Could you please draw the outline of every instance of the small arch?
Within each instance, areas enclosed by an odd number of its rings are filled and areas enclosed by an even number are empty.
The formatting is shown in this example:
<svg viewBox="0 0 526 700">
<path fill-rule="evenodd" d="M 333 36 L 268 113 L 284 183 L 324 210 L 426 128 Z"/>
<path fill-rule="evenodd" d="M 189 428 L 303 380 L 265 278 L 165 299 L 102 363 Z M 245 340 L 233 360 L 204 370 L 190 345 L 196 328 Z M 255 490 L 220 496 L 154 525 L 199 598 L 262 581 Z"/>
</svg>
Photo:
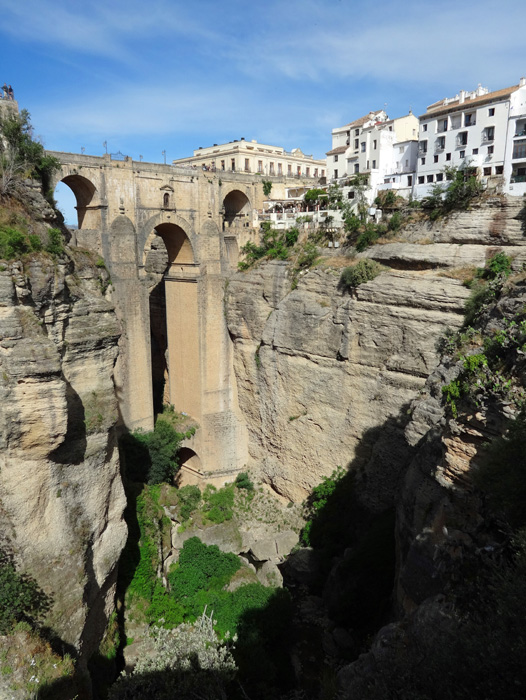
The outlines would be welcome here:
<svg viewBox="0 0 526 700">
<path fill-rule="evenodd" d="M 97 190 L 94 184 L 86 178 L 77 174 L 64 176 L 60 181 L 68 186 L 74 194 L 76 201 L 76 207 L 78 219 L 78 229 L 87 228 L 92 229 L 100 227 L 100 219 L 99 212 L 90 211 L 89 207 L 92 207 Z"/>
<path fill-rule="evenodd" d="M 170 204 L 170 196 L 168 192 L 165 192 L 163 195 L 163 207 L 165 208 L 169 208 Z"/>
<path fill-rule="evenodd" d="M 191 484 L 196 484 L 200 483 L 202 476 L 202 472 L 201 461 L 195 451 L 187 447 L 182 447 L 178 453 L 178 457 L 180 469 L 176 478 L 177 485 L 180 486 Z"/>
<path fill-rule="evenodd" d="M 195 259 L 191 242 L 183 229 L 179 225 L 168 223 L 162 223 L 155 227 L 156 233 L 163 239 L 168 255 L 169 265 L 175 262 L 185 264 L 195 264 Z"/>
<path fill-rule="evenodd" d="M 225 196 L 223 201 L 224 217 L 224 222 L 227 227 L 234 225 L 243 225 L 246 221 L 252 209 L 250 202 L 246 194 L 238 190 L 233 190 Z"/>
</svg>

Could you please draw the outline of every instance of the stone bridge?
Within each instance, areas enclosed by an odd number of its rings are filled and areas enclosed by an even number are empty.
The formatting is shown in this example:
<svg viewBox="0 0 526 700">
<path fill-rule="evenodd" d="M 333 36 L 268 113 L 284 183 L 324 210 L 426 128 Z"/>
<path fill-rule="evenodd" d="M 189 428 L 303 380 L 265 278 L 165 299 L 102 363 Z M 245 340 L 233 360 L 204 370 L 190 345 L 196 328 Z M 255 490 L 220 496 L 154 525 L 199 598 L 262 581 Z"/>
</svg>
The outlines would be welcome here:
<svg viewBox="0 0 526 700">
<path fill-rule="evenodd" d="M 236 266 L 240 247 L 259 236 L 253 222 L 253 210 L 262 207 L 263 193 L 260 177 L 242 173 L 209 173 L 187 167 L 138 162 L 126 157 L 116 160 L 110 154 L 100 157 L 50 151 L 63 165 L 53 184 L 63 181 L 71 188 L 77 200 L 78 230 L 73 232 L 73 243 L 93 250 L 102 257 L 111 275 L 114 302 L 122 325 L 121 351 L 116 368 L 116 384 L 123 424 L 129 429 L 152 429 L 155 412 L 165 403 L 172 403 L 177 411 L 186 413 L 200 427 L 183 450 L 183 482 L 188 483 L 206 478 L 220 484 L 244 467 L 247 461 L 246 428 L 238 407 L 230 340 L 225 323 L 223 301 L 226 279 Z M 283 189 L 286 183 L 282 178 L 277 186 Z"/>
</svg>

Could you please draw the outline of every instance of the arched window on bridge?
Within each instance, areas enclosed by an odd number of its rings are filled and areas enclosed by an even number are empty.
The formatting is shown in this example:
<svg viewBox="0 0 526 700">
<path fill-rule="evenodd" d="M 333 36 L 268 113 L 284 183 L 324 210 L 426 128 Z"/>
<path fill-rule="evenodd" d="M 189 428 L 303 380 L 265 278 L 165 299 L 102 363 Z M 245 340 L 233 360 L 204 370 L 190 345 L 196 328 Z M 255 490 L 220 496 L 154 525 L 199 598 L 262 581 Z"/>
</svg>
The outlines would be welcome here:
<svg viewBox="0 0 526 700">
<path fill-rule="evenodd" d="M 251 209 L 250 201 L 244 193 L 238 190 L 233 190 L 225 197 L 223 202 L 224 214 L 224 228 L 228 228 L 234 226 L 241 226 L 250 225 L 249 216 Z"/>
<path fill-rule="evenodd" d="M 168 208 L 170 204 L 170 196 L 168 192 L 165 192 L 163 195 L 163 206 L 164 208 Z"/>
</svg>

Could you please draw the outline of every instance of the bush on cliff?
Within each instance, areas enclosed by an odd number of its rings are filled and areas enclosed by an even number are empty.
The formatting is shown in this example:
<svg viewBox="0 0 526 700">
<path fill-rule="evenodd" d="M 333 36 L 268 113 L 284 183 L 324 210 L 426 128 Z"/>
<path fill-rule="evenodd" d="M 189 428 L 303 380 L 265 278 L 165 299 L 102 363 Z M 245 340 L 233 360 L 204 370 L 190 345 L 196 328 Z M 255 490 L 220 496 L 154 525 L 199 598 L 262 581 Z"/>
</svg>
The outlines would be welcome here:
<svg viewBox="0 0 526 700">
<path fill-rule="evenodd" d="M 361 259 L 356 265 L 345 268 L 340 276 L 339 287 L 342 290 L 351 290 L 366 282 L 374 279 L 380 273 L 382 268 L 376 261 L 368 259 Z"/>
<path fill-rule="evenodd" d="M 12 557 L 0 548 L 0 634 L 7 634 L 16 623 L 24 620 L 33 623 L 49 609 L 49 599 L 38 586 L 35 580 L 28 575 L 17 572 Z"/>
</svg>

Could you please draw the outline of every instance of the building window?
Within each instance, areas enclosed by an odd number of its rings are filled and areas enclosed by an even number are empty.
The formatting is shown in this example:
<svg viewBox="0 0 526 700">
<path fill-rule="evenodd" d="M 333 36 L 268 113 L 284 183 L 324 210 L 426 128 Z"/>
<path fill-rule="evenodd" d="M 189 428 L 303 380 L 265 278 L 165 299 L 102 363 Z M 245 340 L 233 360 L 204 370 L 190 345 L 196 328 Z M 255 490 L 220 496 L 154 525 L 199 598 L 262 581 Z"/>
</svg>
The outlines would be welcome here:
<svg viewBox="0 0 526 700">
<path fill-rule="evenodd" d="M 282 163 L 278 163 L 278 175 L 282 175 L 283 174 L 282 169 Z"/>
<path fill-rule="evenodd" d="M 369 160 L 367 160 L 366 170 L 367 169 L 368 171 L 370 167 L 369 163 Z"/>
<path fill-rule="evenodd" d="M 272 175 L 276 174 L 275 173 L 275 166 L 274 162 L 270 162 L 269 170 L 269 174 Z"/>
<path fill-rule="evenodd" d="M 355 129 L 355 136 L 359 136 L 359 129 Z"/>
<path fill-rule="evenodd" d="M 234 171 L 235 171 L 235 159 L 231 159 L 231 170 Z"/>
<path fill-rule="evenodd" d="M 445 119 L 443 120 L 439 120 L 437 124 L 437 132 L 444 132 L 448 130 L 448 121 L 449 120 Z"/>
<path fill-rule="evenodd" d="M 321 177 L 324 177 L 325 175 L 325 171 L 323 168 L 321 171 Z"/>
<path fill-rule="evenodd" d="M 434 155 L 434 163 L 438 163 L 439 159 L 439 156 L 438 155 Z"/>
<path fill-rule="evenodd" d="M 438 151 L 443 151 L 445 147 L 445 136 L 441 136 L 437 138 L 435 146 L 435 150 Z"/>
<path fill-rule="evenodd" d="M 355 197 L 355 192 L 353 191 L 349 191 L 348 194 L 348 199 L 354 199 Z"/>
<path fill-rule="evenodd" d="M 301 175 L 301 166 L 297 166 L 297 176 L 300 177 Z"/>
<path fill-rule="evenodd" d="M 473 156 L 474 155 L 478 155 L 478 148 L 474 148 L 472 151 Z"/>
<path fill-rule="evenodd" d="M 292 165 L 290 164 L 288 164 L 288 175 L 291 176 L 292 174 Z"/>
<path fill-rule="evenodd" d="M 315 168 L 314 171 L 314 177 L 318 177 L 318 168 Z"/>
<path fill-rule="evenodd" d="M 361 152 L 365 152 L 366 148 L 366 142 L 361 142 Z"/>
<path fill-rule="evenodd" d="M 407 176 L 407 184 L 408 186 L 412 186 L 413 182 L 413 179 L 411 175 Z"/>
<path fill-rule="evenodd" d="M 488 116 L 492 117 L 493 116 L 495 115 L 495 108 L 489 108 L 488 111 Z"/>
<path fill-rule="evenodd" d="M 476 122 L 475 113 L 468 113 L 470 114 L 465 114 L 465 118 L 464 122 L 465 126 L 471 126 L 476 124 Z"/>
<path fill-rule="evenodd" d="M 425 158 L 421 158 L 421 165 L 425 165 L 426 160 Z"/>
<path fill-rule="evenodd" d="M 490 155 L 494 153 L 494 147 L 492 144 L 490 147 L 489 145 L 487 151 Z"/>
<path fill-rule="evenodd" d="M 375 169 L 376 169 L 376 160 L 373 160 L 372 163 L 372 168 Z"/>
<path fill-rule="evenodd" d="M 459 153 L 459 157 L 462 159 L 466 158 L 465 157 L 465 150 L 461 150 Z"/>
<path fill-rule="evenodd" d="M 495 131 L 494 127 L 487 127 L 484 129 L 483 136 L 483 141 L 494 141 L 494 135 Z"/>
<path fill-rule="evenodd" d="M 422 126 L 422 130 L 423 132 L 427 132 L 428 126 L 427 124 L 423 124 Z"/>
<path fill-rule="evenodd" d="M 336 169 L 333 174 L 333 178 L 336 179 L 338 178 L 338 170 Z"/>
<path fill-rule="evenodd" d="M 354 173 L 357 174 L 359 173 L 359 164 L 357 163 L 355 164 L 354 165 Z"/>
<path fill-rule="evenodd" d="M 498 175 L 502 175 L 503 173 L 503 167 L 501 164 L 500 166 L 496 166 L 495 170 L 495 174 Z"/>
<path fill-rule="evenodd" d="M 376 149 L 377 147 L 377 140 L 374 140 L 373 143 L 373 149 Z"/>
<path fill-rule="evenodd" d="M 424 176 L 418 176 L 418 183 L 420 184 L 424 184 L 425 180 Z"/>
<path fill-rule="evenodd" d="M 512 157 L 513 159 L 520 158 L 526 158 L 526 141 L 522 140 L 517 142 L 514 144 Z M 489 147 L 488 150 L 489 153 Z"/>
<path fill-rule="evenodd" d="M 485 167 L 484 166 L 483 171 L 484 176 L 491 176 L 492 170 L 492 168 L 490 167 Z"/>
<path fill-rule="evenodd" d="M 263 172 L 263 162 L 262 160 L 258 160 L 258 172 L 261 173 Z"/>
<path fill-rule="evenodd" d="M 451 161 L 451 153 L 446 153 L 446 161 Z"/>
<path fill-rule="evenodd" d="M 468 132 L 460 132 L 457 136 L 457 147 L 462 146 L 466 146 L 468 141 Z"/>
<path fill-rule="evenodd" d="M 442 182 L 443 180 L 443 173 L 437 173 L 436 176 L 436 181 L 438 182 Z"/>
<path fill-rule="evenodd" d="M 245 172 L 250 172 L 249 160 L 247 157 L 245 160 Z"/>
<path fill-rule="evenodd" d="M 309 177 L 310 177 L 310 167 L 307 167 L 306 170 L 306 176 Z"/>
<path fill-rule="evenodd" d="M 355 139 L 354 142 L 354 149 L 357 151 L 359 148 L 359 139 Z"/>
<path fill-rule="evenodd" d="M 399 152 L 400 154 L 404 152 L 404 147 L 402 146 L 400 147 L 399 148 Z"/>
<path fill-rule="evenodd" d="M 334 162 L 338 162 L 338 155 L 334 155 Z"/>
<path fill-rule="evenodd" d="M 427 181 L 428 183 L 432 183 L 434 178 L 433 174 L 429 174 L 431 175 L 427 175 Z"/>
<path fill-rule="evenodd" d="M 225 169 L 225 160 L 221 160 L 221 170 L 224 171 Z"/>
<path fill-rule="evenodd" d="M 169 193 L 164 193 L 163 198 L 163 206 L 165 207 L 169 207 Z"/>
<path fill-rule="evenodd" d="M 427 140 L 424 140 L 419 142 L 419 155 L 422 155 L 427 153 L 427 150 L 428 144 Z"/>
</svg>

